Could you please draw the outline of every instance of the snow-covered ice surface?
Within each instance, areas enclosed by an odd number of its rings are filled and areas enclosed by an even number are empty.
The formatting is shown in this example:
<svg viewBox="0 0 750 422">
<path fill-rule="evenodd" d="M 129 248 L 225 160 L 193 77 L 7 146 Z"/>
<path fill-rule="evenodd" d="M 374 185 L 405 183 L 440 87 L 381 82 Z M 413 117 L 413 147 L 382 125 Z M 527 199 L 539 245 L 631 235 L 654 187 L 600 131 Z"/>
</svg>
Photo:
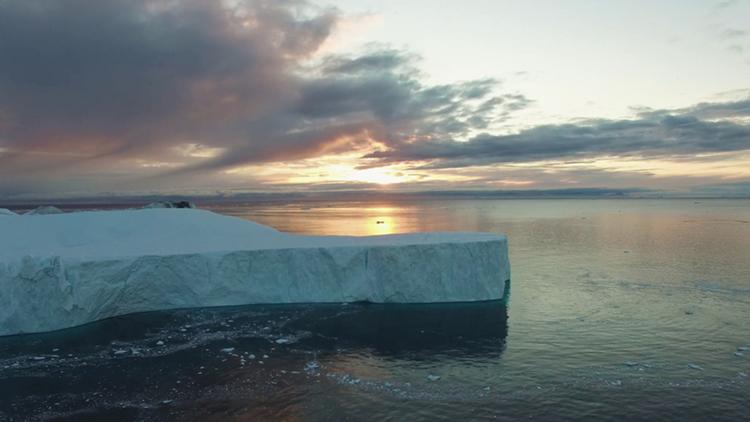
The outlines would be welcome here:
<svg viewBox="0 0 750 422">
<path fill-rule="evenodd" d="M 40 206 L 27 212 L 23 215 L 41 215 L 60 214 L 64 212 L 62 210 L 54 206 Z"/>
<path fill-rule="evenodd" d="M 495 300 L 503 297 L 505 283 L 510 277 L 506 238 L 502 235 L 482 233 L 431 233 L 362 237 L 328 236 L 301 236 L 283 233 L 259 224 L 202 210 L 186 209 L 144 209 L 136 210 L 83 212 L 46 215 L 4 216 L 0 221 L 0 335 L 46 331 L 69 327 L 109 317 L 137 312 L 179 308 L 266 303 L 356 302 L 403 303 L 454 302 Z"/>
</svg>

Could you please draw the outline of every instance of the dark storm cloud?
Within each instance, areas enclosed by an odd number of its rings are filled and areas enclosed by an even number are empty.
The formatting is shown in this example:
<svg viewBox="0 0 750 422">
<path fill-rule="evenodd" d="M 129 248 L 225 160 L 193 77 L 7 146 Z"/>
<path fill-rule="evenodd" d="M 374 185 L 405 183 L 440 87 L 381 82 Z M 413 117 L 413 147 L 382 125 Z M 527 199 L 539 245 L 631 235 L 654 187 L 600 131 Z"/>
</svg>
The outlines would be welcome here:
<svg viewBox="0 0 750 422">
<path fill-rule="evenodd" d="M 230 8 L 219 1 L 115 0 L 106 2 L 87 0 L 29 0 L 25 1 L 0 1 L 0 171 L 8 178 L 21 172 L 86 162 L 104 164 L 121 160 L 180 161 L 175 147 L 187 144 L 224 151 L 217 158 L 192 161 L 187 169 L 215 170 L 249 163 L 307 158 L 331 151 L 357 150 L 372 137 L 393 146 L 414 137 L 463 136 L 473 129 L 481 129 L 530 102 L 522 96 L 496 95 L 497 81 L 485 80 L 445 86 L 425 86 L 414 66 L 416 57 L 394 49 L 373 49 L 355 57 L 331 56 L 314 66 L 307 62 L 334 30 L 339 16 L 335 10 L 316 8 L 300 0 L 275 1 L 257 0 L 238 1 Z"/>
<path fill-rule="evenodd" d="M 700 104 L 693 107 L 676 111 L 660 110 L 642 111 L 637 119 L 627 120 L 594 120 L 583 123 L 539 126 L 514 134 L 502 136 L 483 134 L 464 142 L 449 139 L 403 144 L 396 148 L 372 153 L 364 157 L 373 160 L 372 165 L 399 162 L 431 162 L 419 168 L 450 168 L 502 163 L 517 163 L 550 160 L 579 160 L 603 157 L 644 158 L 676 158 L 701 154 L 750 150 L 750 125 L 728 120 L 708 120 L 723 117 L 750 117 L 750 100 L 729 103 L 713 104 Z"/>
<path fill-rule="evenodd" d="M 336 18 L 330 11 L 306 20 L 298 20 L 287 10 L 262 2 L 253 2 L 254 28 L 243 28 L 243 17 L 220 6 L 220 2 L 189 0 L 180 2 L 119 0 L 103 2 L 82 0 L 0 2 L 0 109 L 4 117 L 1 135 L 10 148 L 22 150 L 64 150 L 84 153 L 130 151 L 135 155 L 142 149 L 178 142 L 202 130 L 220 129 L 223 124 L 251 118 L 276 105 L 270 98 L 283 98 L 288 95 L 289 71 L 295 60 L 312 53 L 327 36 Z M 232 142 L 232 133 L 226 133 L 219 142 Z"/>
<path fill-rule="evenodd" d="M 414 65 L 415 57 L 399 50 L 381 49 L 353 57 L 337 56 L 329 57 L 313 71 L 315 75 L 297 80 L 296 97 L 263 121 L 244 127 L 249 135 L 250 142 L 233 146 L 230 153 L 194 166 L 189 170 L 222 168 L 251 163 L 300 159 L 328 153 L 355 151 L 368 146 L 371 141 L 393 146 L 415 139 L 430 139 L 436 137 L 463 137 L 473 130 L 485 129 L 492 122 L 502 121 L 512 112 L 528 106 L 532 101 L 519 94 L 496 94 L 499 82 L 491 79 L 436 86 L 423 84 Z M 252 142 L 256 138 L 270 140 L 265 146 Z"/>
</svg>

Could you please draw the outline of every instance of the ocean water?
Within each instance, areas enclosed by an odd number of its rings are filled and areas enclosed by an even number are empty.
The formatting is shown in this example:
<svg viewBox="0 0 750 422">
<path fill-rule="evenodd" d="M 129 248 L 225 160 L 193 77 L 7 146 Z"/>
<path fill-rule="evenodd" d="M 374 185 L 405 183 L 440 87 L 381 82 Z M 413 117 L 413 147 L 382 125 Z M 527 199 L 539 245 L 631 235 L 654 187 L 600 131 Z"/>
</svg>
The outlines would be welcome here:
<svg viewBox="0 0 750 422">
<path fill-rule="evenodd" d="M 467 304 L 411 305 L 339 304 L 194 309 L 124 316 L 54 333 L 0 337 L 0 420 L 214 420 L 218 421 L 317 420 L 748 420 L 750 416 L 750 200 L 439 200 L 390 202 L 206 205 L 215 211 L 261 222 L 285 231 L 309 234 L 381 234 L 424 231 L 482 231 L 508 234 L 512 272 L 509 296 L 504 301 Z"/>
</svg>

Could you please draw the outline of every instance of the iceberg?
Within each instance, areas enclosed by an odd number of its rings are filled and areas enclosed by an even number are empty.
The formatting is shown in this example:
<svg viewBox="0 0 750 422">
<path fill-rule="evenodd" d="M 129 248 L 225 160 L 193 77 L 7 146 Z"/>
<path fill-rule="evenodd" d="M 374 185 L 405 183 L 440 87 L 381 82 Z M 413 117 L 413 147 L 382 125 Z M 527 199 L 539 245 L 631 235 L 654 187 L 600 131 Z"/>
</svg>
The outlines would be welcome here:
<svg viewBox="0 0 750 422">
<path fill-rule="evenodd" d="M 205 210 L 185 208 L 154 208 L 150 209 L 11 216 L 0 218 L 0 335 L 39 332 L 66 328 L 110 317 L 139 312 L 180 308 L 258 304 L 349 302 L 363 301 L 381 303 L 423 303 L 497 300 L 503 298 L 506 283 L 510 278 L 507 239 L 504 235 L 485 233 L 424 233 L 358 237 L 348 236 L 305 236 L 286 233 L 243 219 L 221 215 Z"/>
</svg>

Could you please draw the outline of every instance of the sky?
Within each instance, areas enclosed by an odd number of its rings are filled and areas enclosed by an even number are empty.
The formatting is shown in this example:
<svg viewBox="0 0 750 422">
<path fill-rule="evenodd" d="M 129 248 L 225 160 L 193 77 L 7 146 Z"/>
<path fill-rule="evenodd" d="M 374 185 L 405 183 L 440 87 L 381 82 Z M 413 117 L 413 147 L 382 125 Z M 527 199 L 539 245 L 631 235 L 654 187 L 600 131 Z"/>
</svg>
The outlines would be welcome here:
<svg viewBox="0 0 750 422">
<path fill-rule="evenodd" d="M 663 1 L 629 1 L 376 0 L 227 0 L 212 2 L 200 0 L 0 0 L 0 200 L 94 196 L 235 194 L 247 192 L 376 191 L 606 189 L 686 195 L 750 196 L 750 0 Z"/>
</svg>

